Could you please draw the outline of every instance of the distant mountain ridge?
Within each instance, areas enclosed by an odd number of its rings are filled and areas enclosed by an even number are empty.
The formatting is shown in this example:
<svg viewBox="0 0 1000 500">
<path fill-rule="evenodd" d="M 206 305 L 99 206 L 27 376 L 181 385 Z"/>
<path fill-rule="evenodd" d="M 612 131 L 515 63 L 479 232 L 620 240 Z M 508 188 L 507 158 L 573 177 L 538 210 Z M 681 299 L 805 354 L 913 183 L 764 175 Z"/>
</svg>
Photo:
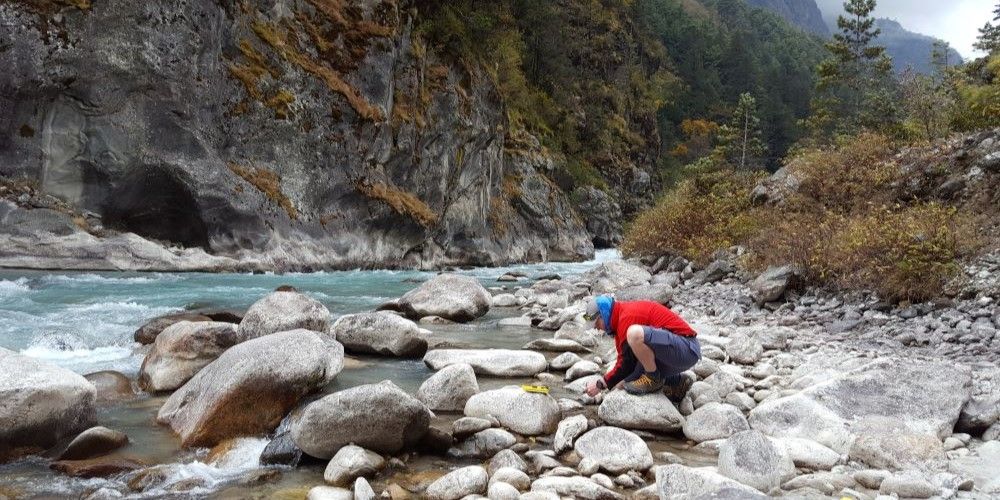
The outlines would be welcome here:
<svg viewBox="0 0 1000 500">
<path fill-rule="evenodd" d="M 747 0 L 748 5 L 765 9 L 775 12 L 791 24 L 811 33 L 824 37 L 830 36 L 830 31 L 824 20 L 822 12 L 814 0 Z"/>
</svg>

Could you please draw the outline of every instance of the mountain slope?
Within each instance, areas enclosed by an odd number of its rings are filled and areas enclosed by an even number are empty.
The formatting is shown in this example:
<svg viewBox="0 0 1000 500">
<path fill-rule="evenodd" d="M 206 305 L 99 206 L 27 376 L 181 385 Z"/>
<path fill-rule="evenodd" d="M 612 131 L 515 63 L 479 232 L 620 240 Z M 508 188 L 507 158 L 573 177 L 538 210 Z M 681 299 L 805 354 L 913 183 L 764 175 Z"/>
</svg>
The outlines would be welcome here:
<svg viewBox="0 0 1000 500">
<path fill-rule="evenodd" d="M 752 6 L 767 9 L 776 13 L 790 23 L 810 33 L 824 37 L 830 36 L 830 31 L 819 8 L 814 0 L 746 0 Z"/>
<path fill-rule="evenodd" d="M 876 20 L 876 25 L 882 31 L 875 42 L 884 45 L 888 54 L 892 57 L 894 68 L 897 72 L 902 72 L 911 67 L 919 73 L 929 74 L 934 71 L 931 54 L 934 49 L 934 44 L 940 39 L 906 30 L 898 21 L 881 18 Z M 955 49 L 948 49 L 948 65 L 959 65 L 964 62 L 961 56 Z"/>
</svg>

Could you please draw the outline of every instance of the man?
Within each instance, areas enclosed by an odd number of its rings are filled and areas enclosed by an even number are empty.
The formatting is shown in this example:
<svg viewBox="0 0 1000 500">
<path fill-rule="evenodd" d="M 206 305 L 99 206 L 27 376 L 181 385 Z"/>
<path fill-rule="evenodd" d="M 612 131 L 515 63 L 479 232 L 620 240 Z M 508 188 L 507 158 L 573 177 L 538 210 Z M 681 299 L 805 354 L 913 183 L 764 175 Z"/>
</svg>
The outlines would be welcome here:
<svg viewBox="0 0 1000 500">
<path fill-rule="evenodd" d="M 701 356 L 697 333 L 680 317 L 665 306 L 651 301 L 617 302 L 610 296 L 598 296 L 589 303 L 585 314 L 588 321 L 593 321 L 594 327 L 614 336 L 617 355 L 615 366 L 602 378 L 588 384 L 586 391 L 588 395 L 595 396 L 602 390 L 616 387 L 620 382 L 624 382 L 623 389 L 632 394 L 647 394 L 661 391 L 665 384 L 670 386 L 671 399 L 678 400 L 685 395 L 692 381 L 686 377 L 682 377 L 681 373 L 695 365 Z"/>
</svg>

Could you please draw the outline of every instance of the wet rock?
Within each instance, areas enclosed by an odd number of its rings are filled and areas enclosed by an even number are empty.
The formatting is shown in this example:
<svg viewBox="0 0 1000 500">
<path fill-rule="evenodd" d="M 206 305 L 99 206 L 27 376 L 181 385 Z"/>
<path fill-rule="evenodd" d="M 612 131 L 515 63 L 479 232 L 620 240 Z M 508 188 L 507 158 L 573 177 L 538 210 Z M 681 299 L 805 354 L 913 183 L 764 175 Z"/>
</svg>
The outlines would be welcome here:
<svg viewBox="0 0 1000 500">
<path fill-rule="evenodd" d="M 655 467 L 656 487 L 660 499 L 675 500 L 681 500 L 701 498 L 751 500 L 762 500 L 768 498 L 755 489 L 728 478 L 716 472 L 711 468 L 695 468 L 677 464 Z"/>
<path fill-rule="evenodd" d="M 148 321 L 135 331 L 133 335 L 135 341 L 141 344 L 152 344 L 160 333 L 168 327 L 176 323 L 183 321 L 193 322 L 214 321 L 209 317 L 200 313 L 188 312 L 183 312 L 179 313 L 173 313 L 157 317 Z"/>
<path fill-rule="evenodd" d="M 578 355 L 571 352 L 565 352 L 552 359 L 549 363 L 549 367 L 553 370 L 562 371 L 566 370 L 583 359 Z"/>
<path fill-rule="evenodd" d="M 94 385 L 76 373 L 0 348 L 0 463 L 27 454 L 50 448 L 66 437 L 71 436 L 93 425 L 95 421 L 94 403 L 96 391 Z"/>
<path fill-rule="evenodd" d="M 354 493 L 348 489 L 339 487 L 321 486 L 316 486 L 309 490 L 306 497 L 307 500 L 354 500 Z"/>
<path fill-rule="evenodd" d="M 531 486 L 532 492 L 550 492 L 565 497 L 587 500 L 618 500 L 624 497 L 606 488 L 587 478 L 579 476 L 569 477 L 547 476 L 534 481 Z"/>
<path fill-rule="evenodd" d="M 633 470 L 643 471 L 649 469 L 653 464 L 652 454 L 644 441 L 637 435 L 621 428 L 604 426 L 592 429 L 577 439 L 574 445 L 574 450 L 583 459 L 590 459 L 596 461 L 601 468 L 613 474 L 617 474 Z"/>
<path fill-rule="evenodd" d="M 296 445 L 292 437 L 290 429 L 277 433 L 273 439 L 267 444 L 261 453 L 260 460 L 261 465 L 285 465 L 293 467 L 297 466 L 301 459 L 303 454 L 302 450 Z"/>
<path fill-rule="evenodd" d="M 581 275 L 580 279 L 592 284 L 592 291 L 596 294 L 610 293 L 628 287 L 648 284 L 652 277 L 650 273 L 643 268 L 624 261 L 611 261 L 603 263 Z"/>
<path fill-rule="evenodd" d="M 548 365 L 544 355 L 533 351 L 498 349 L 436 349 L 427 352 L 423 360 L 431 369 L 438 370 L 450 365 L 461 363 L 470 364 L 477 375 L 483 375 L 505 377 L 526 377 L 533 376 L 545 370 Z"/>
<path fill-rule="evenodd" d="M 796 467 L 817 470 L 830 470 L 835 466 L 842 462 L 842 458 L 840 454 L 835 451 L 812 440 L 799 438 L 774 438 L 775 443 L 779 446 L 783 447 L 788 453 Z"/>
<path fill-rule="evenodd" d="M 775 444 L 759 431 L 749 430 L 733 434 L 720 446 L 718 472 L 725 476 L 766 493 L 780 486 L 784 482 L 795 476 L 795 466 L 790 456 L 784 448 Z"/>
<path fill-rule="evenodd" d="M 491 428 L 480 431 L 467 438 L 456 446 L 448 451 L 448 455 L 459 458 L 489 458 L 504 450 L 516 445 L 517 439 L 513 434 L 505 430 L 496 428 Z"/>
<path fill-rule="evenodd" d="M 100 403 L 116 402 L 132 400 L 138 395 L 132 385 L 132 381 L 122 373 L 114 371 L 100 371 L 85 375 L 84 378 L 93 384 L 96 390 L 96 401 Z"/>
<path fill-rule="evenodd" d="M 853 439 L 850 427 L 859 420 L 869 416 L 894 415 L 905 421 L 908 428 L 914 433 L 924 433 L 943 438 L 950 435 L 961 410 L 971 394 L 969 372 L 952 363 L 920 361 L 912 359 L 905 363 L 888 360 L 879 360 L 805 389 L 794 395 L 764 402 L 751 411 L 749 419 L 752 427 L 772 436 L 781 437 L 799 437 L 814 440 L 840 453 L 847 453 Z"/>
<path fill-rule="evenodd" d="M 446 430 L 431 426 L 415 447 L 415 451 L 427 455 L 445 456 L 449 451 L 454 443 L 454 438 L 450 432 Z"/>
<path fill-rule="evenodd" d="M 590 350 L 577 342 L 573 340 L 565 339 L 536 339 L 526 344 L 522 349 L 531 350 L 557 352 L 572 352 L 581 353 L 590 352 Z"/>
<path fill-rule="evenodd" d="M 433 482 L 427 489 L 425 493 L 426 497 L 431 500 L 457 500 L 467 496 L 486 493 L 489 479 L 485 468 L 478 466 L 468 466 L 453 471 Z"/>
<path fill-rule="evenodd" d="M 515 468 L 505 467 L 496 470 L 491 475 L 489 481 L 491 485 L 496 482 L 500 482 L 508 484 L 520 490 L 524 490 L 530 488 L 531 478 L 524 472 Z"/>
<path fill-rule="evenodd" d="M 181 321 L 168 326 L 157 336 L 152 349 L 145 358 L 140 369 L 138 381 L 140 388 L 150 392 L 157 392 L 174 390 L 183 385 L 202 369 L 217 358 L 227 349 L 238 343 L 237 326 L 231 323 L 206 321 L 193 322 Z"/>
<path fill-rule="evenodd" d="M 698 442 L 727 438 L 738 432 L 744 431 L 750 428 L 745 417 L 738 409 L 730 405 L 718 403 L 710 403 L 695 410 L 685 421 L 683 425 L 684 435 L 689 439 Z"/>
<path fill-rule="evenodd" d="M 930 498 L 938 494 L 939 489 L 924 478 L 923 474 L 916 472 L 906 472 L 893 475 L 883 480 L 879 488 L 879 492 L 886 495 L 894 495 L 900 498 Z"/>
<path fill-rule="evenodd" d="M 467 402 L 464 410 L 465 416 L 484 417 L 491 415 L 497 419 L 503 427 L 523 435 L 532 435 L 549 434 L 555 431 L 561 414 L 558 404 L 550 395 L 526 392 L 518 386 L 508 386 L 501 389 L 487 391 L 474 395 Z"/>
<path fill-rule="evenodd" d="M 99 457 L 82 460 L 65 460 L 55 461 L 50 464 L 51 469 L 69 476 L 81 478 L 102 478 L 141 469 L 146 466 L 142 462 L 134 459 L 117 457 Z"/>
<path fill-rule="evenodd" d="M 446 366 L 439 371 L 435 373 L 422 384 L 417 392 L 416 397 L 427 405 L 431 410 L 440 411 L 462 411 L 468 399 L 479 392 L 479 386 L 473 368 L 465 363 Z"/>
<path fill-rule="evenodd" d="M 84 460 L 102 456 L 127 445 L 129 441 L 127 434 L 100 426 L 96 426 L 88 429 L 79 434 L 55 454 L 57 460 Z"/>
<path fill-rule="evenodd" d="M 758 306 L 779 300 L 785 293 L 787 289 L 796 287 L 798 276 L 802 273 L 794 266 L 786 265 L 784 266 L 771 266 L 764 272 L 757 277 L 750 286 L 751 291 L 751 295 Z"/>
<path fill-rule="evenodd" d="M 342 368 L 343 353 L 336 342 L 325 341 L 314 331 L 294 330 L 255 338 L 232 347 L 199 372 L 164 403 L 156 417 L 159 423 L 168 425 L 181 436 L 183 446 L 211 446 L 227 438 L 262 434 L 272 431 L 303 396 L 319 390 L 336 376 Z"/>
<path fill-rule="evenodd" d="M 293 437 L 296 443 L 305 453 L 318 458 L 332 457 L 337 450 L 350 443 L 384 454 L 392 454 L 418 443 L 428 429 L 430 417 L 429 411 L 424 404 L 389 381 L 375 384 L 362 385 L 328 395 L 307 405 L 293 428 Z"/>
<path fill-rule="evenodd" d="M 427 340 L 421 336 L 420 329 L 414 322 L 390 312 L 378 312 L 343 315 L 333 323 L 330 331 L 349 353 L 368 354 L 402 357 L 421 357 L 427 352 Z"/>
<path fill-rule="evenodd" d="M 238 328 L 238 334 L 240 341 L 244 341 L 279 332 L 301 329 L 324 333 L 328 331 L 330 326 L 330 312 L 325 306 L 305 294 L 294 292 L 281 291 L 270 293 L 250 306 Z"/>
<path fill-rule="evenodd" d="M 352 444 L 343 447 L 337 451 L 325 469 L 324 474 L 324 480 L 329 484 L 335 486 L 346 486 L 352 483 L 356 478 L 374 475 L 385 466 L 385 460 L 378 454 Z"/>
<path fill-rule="evenodd" d="M 441 274 L 423 283 L 400 298 L 398 303 L 401 311 L 409 317 L 416 319 L 425 316 L 432 315 L 459 322 L 468 322 L 486 314 L 492 303 L 492 297 L 476 278 L 453 274 Z"/>
<path fill-rule="evenodd" d="M 669 399 L 661 393 L 638 396 L 631 395 L 622 390 L 614 390 L 606 394 L 598 412 L 599 417 L 610 425 L 630 429 L 648 430 L 662 432 L 670 432 L 679 430 L 683 427 L 684 419 Z"/>
<path fill-rule="evenodd" d="M 509 449 L 505 449 L 498 452 L 490 461 L 488 465 L 488 472 L 492 474 L 504 468 L 511 468 L 526 473 L 528 470 L 528 464 L 523 458 L 514 451 Z"/>
<path fill-rule="evenodd" d="M 754 337 L 745 333 L 739 332 L 731 337 L 730 341 L 725 348 L 726 352 L 732 360 L 738 363 L 750 365 L 754 364 L 759 361 L 763 353 L 763 347 L 760 341 Z"/>
<path fill-rule="evenodd" d="M 553 446 L 556 453 L 560 453 L 572 449 L 575 439 L 587 431 L 588 427 L 588 423 L 587 418 L 583 415 L 574 415 L 559 422 L 554 438 Z"/>
</svg>

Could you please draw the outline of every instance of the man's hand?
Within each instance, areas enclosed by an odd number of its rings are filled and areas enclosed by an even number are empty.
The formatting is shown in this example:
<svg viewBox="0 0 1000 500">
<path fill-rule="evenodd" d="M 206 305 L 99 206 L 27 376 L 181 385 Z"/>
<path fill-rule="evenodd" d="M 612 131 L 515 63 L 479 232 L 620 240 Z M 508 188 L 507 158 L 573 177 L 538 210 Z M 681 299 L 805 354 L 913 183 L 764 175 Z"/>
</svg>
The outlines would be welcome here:
<svg viewBox="0 0 1000 500">
<path fill-rule="evenodd" d="M 602 390 L 606 389 L 606 385 L 602 379 L 598 378 L 588 383 L 586 389 L 586 394 L 591 397 L 596 397 Z"/>
</svg>

